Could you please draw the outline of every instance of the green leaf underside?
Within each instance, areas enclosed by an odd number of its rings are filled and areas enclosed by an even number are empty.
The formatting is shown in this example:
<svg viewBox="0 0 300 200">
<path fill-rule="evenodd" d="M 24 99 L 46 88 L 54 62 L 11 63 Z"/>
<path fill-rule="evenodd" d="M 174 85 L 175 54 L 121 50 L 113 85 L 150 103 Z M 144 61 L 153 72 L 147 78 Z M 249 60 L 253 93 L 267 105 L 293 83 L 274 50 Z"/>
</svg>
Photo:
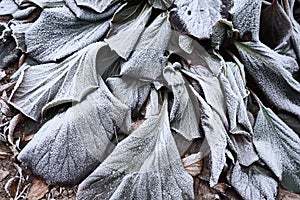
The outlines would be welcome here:
<svg viewBox="0 0 300 200">
<path fill-rule="evenodd" d="M 235 43 L 241 57 L 244 62 L 246 69 L 254 80 L 260 90 L 268 101 L 273 105 L 280 111 L 284 111 L 295 115 L 300 119 L 300 84 L 291 76 L 293 75 L 282 66 L 284 66 L 287 68 L 295 68 L 298 66 L 295 60 L 289 57 L 281 55 L 273 51 L 263 44 L 259 42 L 246 42 L 244 43 Z"/>
<path fill-rule="evenodd" d="M 96 89 L 98 86 L 98 77 L 97 73 L 101 75 L 117 57 L 104 42 L 92 44 L 85 48 L 79 51 L 60 63 L 51 63 L 27 67 L 22 73 L 10 98 L 10 103 L 27 116 L 37 121 L 41 119 L 42 111 L 60 104 L 68 102 L 78 102 L 89 92 Z"/>
<path fill-rule="evenodd" d="M 212 31 L 212 27 L 221 17 L 220 13 L 222 2 L 219 0 L 196 0 L 198 1 L 190 0 L 175 0 L 174 3 L 178 9 L 174 12 L 179 18 L 179 23 L 183 24 L 184 29 L 190 34 L 200 39 L 205 39 L 209 38 Z M 175 24 L 177 22 L 172 22 Z"/>
<path fill-rule="evenodd" d="M 291 191 L 300 193 L 300 140 L 297 134 L 282 121 L 274 112 L 267 108 L 263 106 L 261 102 L 259 102 L 260 110 L 258 114 L 254 128 L 253 142 L 256 148 L 261 159 L 265 162 L 281 181 L 283 187 Z"/>
<path fill-rule="evenodd" d="M 165 79 L 171 87 L 174 95 L 174 100 L 171 111 L 170 115 L 171 127 L 174 129 L 187 139 L 190 140 L 200 137 L 199 122 L 200 124 L 200 115 L 199 110 L 198 101 L 190 89 L 187 83 L 180 72 L 175 70 L 172 66 L 169 65 L 164 69 L 163 74 Z"/>
<path fill-rule="evenodd" d="M 255 165 L 251 165 L 251 166 L 246 168 L 239 165 L 239 163 L 236 163 L 232 170 L 232 171 L 228 178 L 230 183 L 245 200 L 262 199 L 275 200 L 277 195 L 277 190 L 278 184 L 276 180 L 272 178 L 272 176 L 263 168 Z"/>
<path fill-rule="evenodd" d="M 109 26 L 109 21 L 108 19 L 101 21 L 92 23 L 87 21 L 83 21 L 76 18 L 74 14 L 66 7 L 51 8 L 44 9 L 41 15 L 25 33 L 25 39 L 27 47 L 27 50 L 30 56 L 35 59 L 42 62 L 56 61 L 65 57 L 87 46 L 92 43 L 97 41 L 102 38 L 108 30 Z"/>
<path fill-rule="evenodd" d="M 152 8 L 147 4 L 141 3 L 137 5 L 126 4 L 118 10 L 116 12 L 111 22 L 111 26 L 110 31 L 108 36 L 105 40 L 113 50 L 115 50 L 121 58 L 127 59 L 133 51 L 136 44 L 145 28 L 146 24 L 151 16 Z"/>
<path fill-rule="evenodd" d="M 140 79 L 141 80 L 157 80 L 161 79 L 163 69 L 166 65 L 166 58 L 164 54 L 171 36 L 171 26 L 166 13 L 162 13 L 149 25 L 143 33 L 138 43 L 134 52 L 131 56 L 128 61 L 121 66 L 121 75 L 124 75 Z"/>
<path fill-rule="evenodd" d="M 242 38 L 248 41 L 259 41 L 259 27 L 260 23 L 261 3 L 262 5 L 261 0 L 233 0 L 233 4 L 234 4 L 230 11 L 232 15 L 232 22 L 235 28 L 239 30 L 240 33 Z"/>
<path fill-rule="evenodd" d="M 85 178 L 89 174 L 110 154 L 115 145 L 110 141 L 115 134 L 116 126 L 128 128 L 129 123 L 125 121 L 131 117 L 128 114 L 128 107 L 123 104 L 112 95 L 106 87 L 102 80 L 98 89 L 90 94 L 81 102 L 71 107 L 66 111 L 57 115 L 44 124 L 35 136 L 21 152 L 17 158 L 30 168 L 37 175 L 45 179 L 48 183 L 55 184 L 72 185 L 77 184 Z"/>
<path fill-rule="evenodd" d="M 166 102 L 165 102 L 158 116 L 153 116 L 148 119 L 135 131 L 129 136 L 117 145 L 115 149 L 105 161 L 89 176 L 80 184 L 77 198 L 82 199 L 148 199 L 193 199 L 193 180 L 191 176 L 186 173 L 182 165 L 176 145 L 169 127 L 169 122 Z"/>
</svg>

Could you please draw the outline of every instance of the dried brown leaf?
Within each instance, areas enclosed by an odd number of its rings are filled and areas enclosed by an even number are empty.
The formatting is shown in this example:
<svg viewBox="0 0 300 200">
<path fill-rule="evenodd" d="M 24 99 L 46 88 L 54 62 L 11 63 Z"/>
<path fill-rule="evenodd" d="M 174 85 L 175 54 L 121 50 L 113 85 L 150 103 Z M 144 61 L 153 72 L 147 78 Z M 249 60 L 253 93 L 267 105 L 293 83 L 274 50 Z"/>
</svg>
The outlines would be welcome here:
<svg viewBox="0 0 300 200">
<path fill-rule="evenodd" d="M 198 153 L 189 155 L 188 157 L 182 159 L 182 162 L 184 167 L 188 174 L 195 177 L 201 173 L 203 164 L 202 160 L 203 156 L 201 152 Z"/>
<path fill-rule="evenodd" d="M 33 181 L 31 186 L 29 190 L 28 196 L 28 200 L 38 200 L 44 197 L 46 193 L 47 193 L 49 188 L 45 181 L 39 178 L 35 178 Z"/>
<path fill-rule="evenodd" d="M 0 169 L 0 182 L 6 178 L 9 174 L 9 171 L 4 170 Z"/>
<path fill-rule="evenodd" d="M 5 185 L 4 189 L 5 189 L 6 192 L 10 197 L 15 198 L 18 194 L 19 189 L 18 189 L 21 182 L 21 178 L 19 177 L 13 177 L 9 179 Z"/>
<path fill-rule="evenodd" d="M 8 128 L 9 132 L 8 130 L 8 142 L 13 145 L 15 144 L 14 141 L 14 133 L 16 126 L 20 123 L 23 118 L 21 113 L 20 113 L 16 115 L 15 115 L 10 122 Z"/>
<path fill-rule="evenodd" d="M 0 141 L 0 159 L 3 159 L 12 157 L 13 155 L 12 151 L 10 149 L 4 142 Z"/>
</svg>

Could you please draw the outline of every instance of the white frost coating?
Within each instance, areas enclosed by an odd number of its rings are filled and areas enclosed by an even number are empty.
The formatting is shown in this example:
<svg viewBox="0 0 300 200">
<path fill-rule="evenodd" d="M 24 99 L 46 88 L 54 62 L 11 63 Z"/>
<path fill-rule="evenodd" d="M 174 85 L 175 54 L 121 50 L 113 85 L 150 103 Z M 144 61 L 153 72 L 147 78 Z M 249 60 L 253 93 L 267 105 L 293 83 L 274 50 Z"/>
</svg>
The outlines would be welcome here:
<svg viewBox="0 0 300 200">
<path fill-rule="evenodd" d="M 105 40 L 113 50 L 115 50 L 121 58 L 127 59 L 133 51 L 135 46 L 139 39 L 142 32 L 143 32 L 152 12 L 152 8 L 147 4 L 142 3 L 135 6 L 125 4 L 124 6 L 117 10 L 111 22 L 111 26 L 109 34 Z"/>
<path fill-rule="evenodd" d="M 227 142 L 227 133 L 219 114 L 213 109 L 209 105 L 196 91 L 192 89 L 195 95 L 198 99 L 200 104 L 201 122 L 202 127 L 205 135 L 205 138 L 209 146 L 211 155 L 211 172 L 210 183 L 209 181 L 211 187 L 218 183 L 218 180 L 223 169 L 226 163 L 226 157 L 225 157 Z"/>
<path fill-rule="evenodd" d="M 256 121 L 254 129 L 253 140 L 255 146 L 257 150 L 259 155 L 281 181 L 283 187 L 291 191 L 299 193 L 300 191 L 300 140 L 297 134 L 290 128 L 271 110 L 263 106 L 261 102 L 259 102 L 260 108 Z"/>
<path fill-rule="evenodd" d="M 199 105 L 197 99 L 193 93 L 184 79 L 181 73 L 173 68 L 170 63 L 163 71 L 163 75 L 169 86 L 171 86 L 174 96 L 174 100 L 171 111 L 170 115 L 171 127 L 178 132 L 188 140 L 192 140 L 200 137 L 199 122 L 200 124 L 200 112 Z"/>
<path fill-rule="evenodd" d="M 233 6 L 230 12 L 232 15 L 232 23 L 233 21 L 234 28 L 238 29 L 240 33 L 242 38 L 253 41 L 259 41 L 259 37 L 260 17 L 262 0 L 233 0 Z"/>
<path fill-rule="evenodd" d="M 18 10 L 18 5 L 12 0 L 4 0 L 0 1 L 0 15 L 10 15 L 14 13 Z"/>
<path fill-rule="evenodd" d="M 272 178 L 270 174 L 263 168 L 255 165 L 251 165 L 251 166 L 247 168 L 242 168 L 237 162 L 233 168 L 232 173 L 229 177 L 229 181 L 239 194 L 246 200 L 262 199 L 271 200 L 275 200 L 277 195 L 277 190 L 278 184 L 276 180 Z"/>
<path fill-rule="evenodd" d="M 120 77 L 122 78 L 115 77 L 106 79 L 108 86 L 113 94 L 122 102 L 126 105 L 131 108 L 132 115 L 134 116 L 138 116 L 140 110 L 147 98 L 150 91 L 150 87 L 151 87 L 150 83 L 144 82 L 137 79 L 130 78 L 125 76 Z"/>
<path fill-rule="evenodd" d="M 101 13 L 105 10 L 110 6 L 119 0 L 75 0 L 76 4 L 80 6 L 85 6 L 90 8 L 100 13 Z"/>
<path fill-rule="evenodd" d="M 63 0 L 22 0 L 22 2 L 31 2 L 37 5 L 42 8 L 60 7 L 64 6 L 65 5 L 65 1 Z"/>
<path fill-rule="evenodd" d="M 98 87 L 98 79 L 97 75 L 109 67 L 107 60 L 101 59 L 103 54 L 105 55 L 110 52 L 112 56 L 113 54 L 104 42 L 95 43 L 74 54 L 59 64 L 53 63 L 31 66 L 27 67 L 22 73 L 9 99 L 10 103 L 27 116 L 37 121 L 41 119 L 42 110 L 55 106 L 61 103 L 70 102 L 79 102 L 84 95 Z"/>
<path fill-rule="evenodd" d="M 29 55 L 33 58 L 43 62 L 56 61 L 65 57 L 87 46 L 92 43 L 97 41 L 108 31 L 109 25 L 109 20 L 102 21 L 91 23 L 91 22 L 79 20 L 66 6 L 63 7 L 44 9 L 41 15 L 25 33 L 25 39 Z"/>
<path fill-rule="evenodd" d="M 171 36 L 171 25 L 168 19 L 167 13 L 162 13 L 149 25 L 143 33 L 136 47 L 135 51 L 128 61 L 121 66 L 121 74 L 136 78 L 143 80 L 157 80 L 161 78 L 163 68 L 166 66 L 166 59 L 167 59 L 164 55 L 164 51 L 166 50 L 169 40 Z"/>
<path fill-rule="evenodd" d="M 149 4 L 153 6 L 155 8 L 163 10 L 166 10 L 173 4 L 174 0 L 148 0 Z"/>
<path fill-rule="evenodd" d="M 100 200 L 105 199 L 162 199 L 194 199 L 193 188 L 193 180 L 191 176 L 186 173 L 182 165 L 176 145 L 169 127 L 169 123 L 167 107 L 166 101 L 162 108 L 161 113 L 157 116 L 153 116 L 146 120 L 138 129 L 117 145 L 115 149 L 105 161 L 89 176 L 80 184 L 77 195 L 77 199 L 85 200 L 90 199 Z"/>
<path fill-rule="evenodd" d="M 300 83 L 293 78 L 291 73 L 284 68 L 295 68 L 299 66 L 296 61 L 290 57 L 279 54 L 272 50 L 268 47 L 260 42 L 245 42 L 243 43 L 235 43 L 241 57 L 244 62 L 245 68 L 254 80 L 260 90 L 267 100 L 279 110 L 287 113 L 291 113 L 298 117 L 298 121 L 300 118 Z"/>
<path fill-rule="evenodd" d="M 247 135 L 252 134 L 252 127 L 248 117 L 247 110 L 247 106 L 243 99 L 247 96 L 246 89 L 246 85 L 241 76 L 244 72 L 237 73 L 233 74 L 234 67 L 238 69 L 238 65 L 226 65 L 224 62 L 225 66 L 224 73 L 220 74 L 220 81 L 221 81 L 225 96 L 228 116 L 229 120 L 230 132 L 234 134 L 243 134 Z M 241 87 L 243 84 L 243 88 Z"/>
<path fill-rule="evenodd" d="M 210 38 L 210 34 L 212 33 L 212 26 L 221 18 L 221 14 L 220 14 L 222 2 L 219 0 L 175 0 L 174 3 L 177 7 L 175 11 L 181 22 L 188 33 L 200 39 L 206 39 Z"/>
<path fill-rule="evenodd" d="M 130 124 L 126 121 L 130 120 L 129 111 L 128 107 L 123 104 L 112 95 L 106 87 L 104 82 L 100 81 L 100 88 L 90 94 L 81 102 L 71 107 L 66 111 L 56 116 L 44 124 L 34 137 L 19 154 L 18 159 L 30 168 L 35 174 L 44 178 L 48 183 L 69 185 L 72 184 L 77 184 L 81 181 L 105 159 L 113 149 L 114 145 L 111 140 L 115 134 L 116 126 L 121 127 Z"/>
</svg>

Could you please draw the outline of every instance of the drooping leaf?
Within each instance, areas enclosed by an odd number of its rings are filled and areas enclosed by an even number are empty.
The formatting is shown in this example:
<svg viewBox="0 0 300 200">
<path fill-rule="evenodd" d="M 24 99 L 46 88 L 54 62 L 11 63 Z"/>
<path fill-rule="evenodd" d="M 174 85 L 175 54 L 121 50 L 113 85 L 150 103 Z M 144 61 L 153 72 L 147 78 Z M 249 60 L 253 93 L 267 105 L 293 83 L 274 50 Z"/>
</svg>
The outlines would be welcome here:
<svg viewBox="0 0 300 200">
<path fill-rule="evenodd" d="M 48 183 L 70 185 L 79 183 L 90 173 L 107 157 L 114 147 L 112 139 L 115 134 L 116 126 L 121 127 L 128 123 L 128 107 L 123 104 L 119 101 L 111 94 L 103 81 L 100 81 L 100 88 L 90 94 L 81 102 L 71 107 L 66 111 L 56 116 L 44 124 L 34 137 L 19 154 L 18 159 L 30 168 L 35 174 L 44 178 Z"/>
<path fill-rule="evenodd" d="M 152 8 L 147 4 L 141 3 L 137 4 L 133 4 L 127 3 L 118 10 L 116 12 L 111 22 L 111 28 L 109 34 L 105 40 L 113 50 L 115 50 L 121 58 L 127 59 L 133 51 L 136 44 L 142 32 L 143 32 L 152 12 Z"/>
<path fill-rule="evenodd" d="M 158 80 L 162 74 L 162 70 L 166 65 L 166 58 L 164 54 L 171 36 L 171 27 L 170 23 L 168 19 L 167 13 L 162 13 L 149 25 L 143 33 L 138 43 L 134 52 L 127 62 L 121 66 L 121 75 L 125 75 L 143 80 Z"/>
<path fill-rule="evenodd" d="M 11 15 L 17 11 L 18 9 L 18 5 L 12 0 L 1 0 L 0 3 L 0 16 L 3 15 Z"/>
<path fill-rule="evenodd" d="M 40 120 L 43 109 L 44 110 L 62 103 L 71 102 L 78 102 L 89 92 L 97 88 L 98 86 L 98 81 L 97 72 L 100 76 L 113 62 L 118 56 L 110 50 L 106 43 L 101 42 L 92 44 L 73 55 L 60 63 L 51 63 L 39 65 L 29 66 L 23 71 L 13 92 L 10 98 L 10 103 L 27 116 L 35 120 Z"/>
<path fill-rule="evenodd" d="M 234 150 L 236 151 L 237 155 L 237 159 L 240 164 L 244 166 L 249 166 L 255 162 L 259 160 L 259 158 L 254 147 L 252 139 L 247 136 L 243 135 L 236 134 L 234 135 L 229 135 L 231 136 L 230 138 L 235 148 Z"/>
<path fill-rule="evenodd" d="M 122 102 L 130 108 L 131 108 L 132 116 L 133 118 L 138 116 L 139 112 L 146 100 L 150 91 L 150 89 L 151 85 L 149 83 L 141 81 L 137 79 L 133 79 L 125 76 L 123 76 L 119 78 L 116 77 L 108 78 L 107 81 L 109 87 L 114 95 Z"/>
<path fill-rule="evenodd" d="M 242 39 L 243 39 L 247 41 L 259 41 L 259 28 L 260 22 L 261 4 L 261 0 L 233 0 L 233 6 L 230 11 L 230 12 L 232 16 L 232 22 L 235 28 L 239 30 Z"/>
<path fill-rule="evenodd" d="M 236 190 L 245 200 L 262 199 L 275 200 L 277 195 L 277 190 L 278 184 L 276 180 L 263 168 L 257 165 L 252 165 L 248 167 L 243 167 L 236 163 L 233 168 L 231 174 L 227 177 L 230 183 Z"/>
<path fill-rule="evenodd" d="M 230 132 L 234 134 L 252 134 L 252 127 L 248 117 L 247 110 L 247 106 L 244 100 L 247 96 L 246 87 L 246 83 L 242 74 L 244 74 L 243 69 L 239 69 L 238 65 L 230 64 L 225 64 L 226 69 L 224 69 L 224 74 L 220 74 L 220 77 L 225 95 L 228 116 L 229 120 Z"/>
<path fill-rule="evenodd" d="M 259 103 L 260 109 L 258 114 L 254 128 L 253 139 L 254 144 L 257 150 L 259 155 L 281 181 L 283 187 L 291 191 L 299 193 L 300 191 L 300 140 L 297 134 L 282 121 L 271 109 L 267 108 L 260 102 Z"/>
<path fill-rule="evenodd" d="M 174 96 L 174 100 L 170 116 L 171 126 L 174 130 L 178 132 L 188 140 L 192 140 L 200 137 L 199 122 L 200 124 L 200 111 L 198 101 L 197 99 L 189 87 L 187 82 L 182 75 L 178 70 L 174 69 L 176 63 L 172 65 L 170 64 L 163 70 L 163 75 L 169 86 L 171 86 Z"/>
<path fill-rule="evenodd" d="M 120 0 L 75 0 L 76 4 L 79 6 L 85 6 L 94 10 L 100 13 L 102 13 L 104 11 L 109 7 L 115 3 L 119 1 Z"/>
<path fill-rule="evenodd" d="M 129 136 L 117 145 L 115 149 L 105 161 L 89 176 L 80 184 L 77 195 L 78 199 L 124 199 L 128 198 L 135 199 L 193 199 L 193 180 L 191 176 L 186 173 L 182 165 L 176 145 L 169 127 L 169 123 L 167 107 L 167 103 L 165 102 L 158 116 L 153 116 L 148 119 L 135 131 Z"/>
<path fill-rule="evenodd" d="M 153 6 L 155 8 L 163 10 L 166 10 L 173 4 L 174 0 L 148 0 L 149 4 Z"/>
<path fill-rule="evenodd" d="M 206 140 L 210 149 L 211 159 L 211 175 L 209 183 L 212 188 L 217 183 L 224 166 L 226 162 L 226 157 L 225 157 L 227 142 L 227 135 L 226 130 L 222 121 L 219 114 L 194 90 L 192 90 L 197 98 L 200 104 L 201 122 L 202 128 L 204 132 Z"/>
<path fill-rule="evenodd" d="M 17 50 L 17 46 L 14 36 L 13 38 L 12 30 L 5 26 L 0 24 L 3 30 L 1 35 L 0 36 L 0 69 L 5 68 L 10 64 L 18 59 L 21 53 L 21 52 L 18 48 Z"/>
<path fill-rule="evenodd" d="M 200 39 L 208 39 L 212 31 L 212 26 L 221 18 L 221 14 L 220 14 L 222 2 L 219 0 L 175 0 L 173 4 L 177 7 L 174 11 L 175 16 L 171 18 L 172 23 L 180 29 L 183 27 L 183 31 Z"/>
<path fill-rule="evenodd" d="M 27 48 L 27 50 L 30 56 L 35 59 L 42 62 L 56 61 L 63 58 L 94 42 L 98 41 L 107 31 L 109 27 L 109 21 L 105 20 L 93 23 L 86 21 L 82 21 L 76 18 L 74 14 L 66 7 L 51 8 L 44 9 L 41 15 L 35 23 L 25 32 L 25 36 Z"/>
<path fill-rule="evenodd" d="M 69 9 L 74 13 L 76 17 L 82 20 L 84 20 L 92 22 L 97 22 L 101 21 L 106 20 L 111 17 L 114 13 L 120 6 L 122 4 L 118 3 L 117 3 L 108 8 L 107 10 L 101 13 L 99 13 L 90 8 L 79 6 L 77 5 L 76 0 L 65 0 L 65 2 Z"/>
<path fill-rule="evenodd" d="M 241 57 L 244 62 L 246 71 L 249 73 L 266 99 L 280 111 L 284 111 L 295 115 L 300 119 L 300 115 L 299 111 L 300 107 L 300 84 L 293 78 L 291 73 L 284 68 L 297 68 L 298 66 L 295 60 L 289 57 L 281 55 L 273 51 L 269 48 L 263 44 L 259 42 L 246 42 L 244 43 L 235 43 Z"/>
<path fill-rule="evenodd" d="M 261 14 L 260 35 L 260 40 L 265 44 L 271 48 L 275 48 L 285 42 L 290 38 L 292 31 L 292 25 L 289 18 L 282 7 L 278 2 L 278 0 L 274 0 L 271 5 L 264 9 Z"/>
</svg>

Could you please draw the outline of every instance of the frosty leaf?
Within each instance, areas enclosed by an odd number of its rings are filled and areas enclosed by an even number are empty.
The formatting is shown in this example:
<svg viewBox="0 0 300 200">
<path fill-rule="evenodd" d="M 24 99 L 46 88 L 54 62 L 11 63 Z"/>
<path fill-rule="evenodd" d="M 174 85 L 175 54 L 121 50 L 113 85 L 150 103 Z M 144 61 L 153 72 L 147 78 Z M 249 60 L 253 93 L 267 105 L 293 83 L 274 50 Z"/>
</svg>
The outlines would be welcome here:
<svg viewBox="0 0 300 200">
<path fill-rule="evenodd" d="M 203 98 L 194 90 L 193 91 L 200 103 L 201 123 L 205 136 L 211 152 L 211 170 L 210 185 L 211 187 L 217 184 L 220 175 L 226 162 L 226 157 L 225 157 L 227 142 L 227 138 L 226 140 L 227 135 L 226 130 L 222 121 L 219 114 L 207 104 Z"/>
<path fill-rule="evenodd" d="M 239 70 L 237 65 L 226 65 L 225 74 L 227 75 L 221 74 L 219 79 L 221 80 L 225 95 L 228 116 L 229 120 L 230 132 L 234 134 L 247 134 L 252 133 L 252 127 L 250 122 L 248 118 L 247 109 L 244 99 L 246 96 L 245 82 L 241 76 L 245 72 L 237 72 L 233 73 L 233 70 Z"/>
<path fill-rule="evenodd" d="M 35 23 L 25 32 L 25 36 L 28 54 L 33 58 L 43 62 L 56 61 L 65 57 L 90 44 L 100 39 L 107 31 L 109 27 L 109 20 L 101 21 L 93 23 L 85 21 L 81 21 L 75 17 L 73 13 L 66 7 L 63 7 L 44 9 L 41 15 Z"/>
<path fill-rule="evenodd" d="M 143 33 L 138 43 L 135 51 L 128 61 L 121 66 L 121 74 L 124 75 L 129 76 L 140 79 L 153 80 L 157 81 L 162 74 L 162 70 L 166 65 L 166 58 L 164 54 L 171 36 L 171 27 L 170 23 L 168 19 L 167 13 L 162 13 L 149 25 Z"/>
<path fill-rule="evenodd" d="M 164 69 L 163 74 L 164 78 L 171 87 L 174 95 L 174 101 L 172 107 L 171 113 L 170 115 L 171 127 L 178 132 L 187 139 L 190 140 L 200 137 L 200 132 L 199 128 L 200 116 L 198 100 L 192 92 L 188 85 L 187 81 L 185 81 L 181 73 L 173 68 L 176 63 L 172 65 L 170 64 Z"/>
<path fill-rule="evenodd" d="M 292 113 L 300 119 L 300 115 L 299 111 L 300 107 L 300 84 L 292 77 L 291 73 L 284 68 L 284 66 L 287 68 L 294 68 L 298 67 L 298 66 L 295 60 L 289 57 L 281 55 L 273 51 L 263 44 L 259 42 L 247 42 L 243 43 L 235 43 L 241 57 L 244 62 L 246 69 L 251 76 L 266 99 L 280 111 L 284 111 L 288 113 Z"/>
<path fill-rule="evenodd" d="M 0 16 L 3 15 L 11 15 L 18 10 L 18 5 L 12 0 L 1 0 L 0 3 Z"/>
<path fill-rule="evenodd" d="M 135 131 L 125 139 L 119 143 L 115 149 L 105 161 L 89 176 L 80 184 L 77 195 L 77 199 L 128 199 L 194 199 L 193 188 L 193 180 L 191 176 L 186 173 L 182 165 L 176 145 L 169 127 L 168 111 L 166 102 L 165 102 L 159 115 L 150 117 Z"/>
<path fill-rule="evenodd" d="M 232 173 L 228 177 L 230 183 L 236 190 L 245 200 L 262 199 L 275 200 L 277 195 L 277 190 L 278 184 L 264 168 L 254 165 L 247 167 L 241 167 L 237 162 L 232 170 Z"/>
<path fill-rule="evenodd" d="M 111 141 L 115 133 L 116 126 L 121 127 L 125 124 L 128 117 L 128 108 L 113 96 L 106 87 L 103 81 L 101 80 L 99 89 L 90 94 L 81 102 L 71 107 L 66 111 L 56 116 L 44 124 L 34 137 L 19 154 L 18 159 L 27 165 L 35 174 L 44 178 L 48 183 L 68 185 L 73 184 L 77 184 L 96 168 L 114 148 L 114 144 Z"/>
<path fill-rule="evenodd" d="M 57 7 L 63 6 L 65 5 L 65 1 L 63 0 L 23 0 L 26 1 L 32 2 L 42 8 L 46 8 Z"/>
<path fill-rule="evenodd" d="M 212 31 L 212 27 L 221 17 L 220 13 L 222 2 L 219 0 L 175 0 L 174 3 L 177 7 L 174 11 L 175 17 L 171 18 L 172 23 L 179 27 L 183 26 L 183 28 L 187 33 L 196 37 L 200 39 L 208 39 Z"/>
<path fill-rule="evenodd" d="M 82 7 L 77 5 L 76 0 L 65 0 L 66 4 L 69 8 L 75 15 L 78 18 L 82 20 L 86 20 L 92 22 L 102 21 L 111 17 L 118 8 L 120 5 L 121 4 L 117 3 L 106 10 L 105 12 L 99 13 L 91 9 L 86 7 Z"/>
<path fill-rule="evenodd" d="M 290 38 L 292 31 L 292 26 L 289 18 L 282 7 L 278 2 L 278 0 L 274 0 L 271 5 L 262 11 L 261 15 L 260 36 L 260 40 L 271 48 L 275 48 L 279 45 L 285 42 Z"/>
<path fill-rule="evenodd" d="M 237 154 L 237 159 L 241 165 L 245 166 L 249 166 L 255 162 L 259 160 L 259 158 L 254 147 L 252 139 L 250 139 L 246 136 L 245 135 L 241 135 L 235 134 L 237 135 L 231 135 L 230 139 L 231 139 L 235 148 L 235 150 Z"/>
<path fill-rule="evenodd" d="M 238 29 L 243 39 L 249 41 L 258 41 L 259 39 L 259 28 L 260 20 L 261 4 L 261 0 L 233 0 L 234 5 L 230 11 L 232 15 L 232 20 L 234 27 L 234 28 Z"/>
<path fill-rule="evenodd" d="M 1 28 L 5 29 L 0 36 L 0 69 L 5 68 L 10 64 L 18 59 L 21 53 L 21 52 L 18 48 L 17 50 L 17 45 L 15 40 L 12 34 L 12 30 L 11 30 L 7 27 L 0 24 Z"/>
<path fill-rule="evenodd" d="M 272 170 L 281 181 L 283 187 L 291 191 L 300 193 L 300 140 L 296 133 L 290 128 L 271 110 L 267 108 L 259 101 L 260 110 L 258 114 L 254 128 L 254 132 L 253 136 L 254 144 L 257 150 L 259 155 L 264 161 Z"/>
<path fill-rule="evenodd" d="M 107 39 L 105 40 L 113 50 L 115 50 L 122 58 L 127 59 L 129 55 L 133 52 L 133 50 L 142 32 L 143 32 L 152 12 L 152 8 L 147 4 L 141 3 L 137 5 L 133 5 L 129 4 L 126 4 L 117 11 L 116 12 L 111 22 L 111 28 Z"/>
<path fill-rule="evenodd" d="M 105 10 L 110 6 L 117 2 L 118 1 L 120 0 L 75 0 L 76 4 L 79 6 L 85 6 L 90 8 L 100 13 L 101 13 Z"/>
<path fill-rule="evenodd" d="M 148 0 L 149 4 L 153 6 L 155 8 L 163 10 L 167 10 L 173 3 L 174 0 Z"/>
<path fill-rule="evenodd" d="M 105 69 L 107 69 L 117 56 L 115 53 L 113 53 L 105 43 L 101 42 L 102 43 L 95 43 L 83 49 L 60 63 L 52 63 L 30 66 L 23 71 L 13 92 L 10 98 L 10 103 L 26 115 L 35 120 L 39 120 L 41 118 L 42 110 L 63 103 L 75 101 L 79 102 L 88 92 L 97 88 L 98 86 L 98 80 L 97 73 L 102 74 Z"/>
<path fill-rule="evenodd" d="M 137 79 L 134 79 L 124 76 L 120 78 L 108 78 L 107 81 L 109 87 L 114 95 L 122 102 L 130 108 L 131 108 L 132 113 L 132 117 L 137 117 L 141 108 L 145 102 L 147 98 L 150 91 L 150 87 L 151 87 L 149 83 L 143 82 Z"/>
</svg>

